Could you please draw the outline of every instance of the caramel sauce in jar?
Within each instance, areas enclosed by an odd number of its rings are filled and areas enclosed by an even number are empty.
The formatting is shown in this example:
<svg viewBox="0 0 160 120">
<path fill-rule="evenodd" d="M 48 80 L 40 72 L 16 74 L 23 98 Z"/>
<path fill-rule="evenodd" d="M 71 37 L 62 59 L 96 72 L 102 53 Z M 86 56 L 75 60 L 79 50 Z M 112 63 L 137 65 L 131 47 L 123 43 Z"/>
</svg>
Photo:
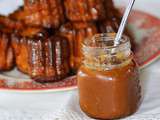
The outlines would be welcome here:
<svg viewBox="0 0 160 120">
<path fill-rule="evenodd" d="M 113 45 L 114 38 L 114 34 L 99 34 L 92 38 L 94 39 L 85 42 L 83 45 L 83 51 L 84 57 L 83 64 L 80 68 L 77 74 L 78 81 L 79 95 L 80 106 L 83 111 L 89 116 L 94 118 L 105 119 L 111 119 L 122 118 L 130 115 L 136 112 L 140 104 L 141 98 L 141 89 L 139 79 L 139 73 L 136 62 L 134 61 L 132 53 L 130 49 L 130 43 L 127 37 L 123 37 L 121 41 L 120 45 L 116 46 Z"/>
</svg>

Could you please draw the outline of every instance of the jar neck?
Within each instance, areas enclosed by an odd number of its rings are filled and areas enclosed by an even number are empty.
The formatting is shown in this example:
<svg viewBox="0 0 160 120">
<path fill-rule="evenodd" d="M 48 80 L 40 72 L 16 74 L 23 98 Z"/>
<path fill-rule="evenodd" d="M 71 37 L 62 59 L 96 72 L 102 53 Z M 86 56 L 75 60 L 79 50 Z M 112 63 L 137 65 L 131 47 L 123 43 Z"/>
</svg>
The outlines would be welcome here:
<svg viewBox="0 0 160 120">
<path fill-rule="evenodd" d="M 129 39 L 127 37 L 123 36 L 119 45 L 115 46 L 114 45 L 114 35 L 106 34 L 99 34 L 95 36 L 90 40 L 86 40 L 83 45 L 82 51 L 83 51 L 84 58 L 83 61 L 83 65 L 91 69 L 103 71 L 105 70 L 109 70 L 122 66 L 126 65 L 130 63 L 133 57 L 131 50 L 131 47 Z"/>
</svg>

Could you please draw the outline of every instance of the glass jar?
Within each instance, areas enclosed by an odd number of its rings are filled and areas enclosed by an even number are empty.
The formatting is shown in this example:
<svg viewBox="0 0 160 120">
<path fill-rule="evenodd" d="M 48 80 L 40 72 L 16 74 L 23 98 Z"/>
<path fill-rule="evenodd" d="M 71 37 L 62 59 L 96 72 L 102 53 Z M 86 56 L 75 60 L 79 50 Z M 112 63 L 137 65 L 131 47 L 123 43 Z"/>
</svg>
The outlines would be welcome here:
<svg viewBox="0 0 160 120">
<path fill-rule="evenodd" d="M 85 40 L 83 44 L 83 53 L 84 57 L 83 64 L 80 68 L 77 74 L 79 93 L 80 104 L 81 108 L 85 113 L 91 117 L 95 118 L 104 119 L 113 119 L 125 117 L 130 115 L 136 112 L 140 104 L 141 96 L 141 90 L 139 78 L 139 73 L 136 62 L 134 61 L 132 52 L 131 51 L 131 47 L 129 39 L 127 37 L 123 36 L 118 46 L 114 46 L 114 42 L 115 34 L 97 34 L 90 40 Z"/>
</svg>

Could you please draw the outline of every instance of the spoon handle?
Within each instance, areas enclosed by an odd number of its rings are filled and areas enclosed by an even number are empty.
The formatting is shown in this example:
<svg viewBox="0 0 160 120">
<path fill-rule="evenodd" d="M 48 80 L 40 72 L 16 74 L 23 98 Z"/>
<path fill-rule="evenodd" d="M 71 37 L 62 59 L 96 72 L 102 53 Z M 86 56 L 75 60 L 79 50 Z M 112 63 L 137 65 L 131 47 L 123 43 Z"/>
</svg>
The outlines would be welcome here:
<svg viewBox="0 0 160 120">
<path fill-rule="evenodd" d="M 123 17 L 119 28 L 115 38 L 114 45 L 115 46 L 119 44 L 120 44 L 120 40 L 124 31 L 124 29 L 126 25 L 128 17 L 134 4 L 135 0 L 130 0 L 128 5 L 126 9 Z"/>
</svg>

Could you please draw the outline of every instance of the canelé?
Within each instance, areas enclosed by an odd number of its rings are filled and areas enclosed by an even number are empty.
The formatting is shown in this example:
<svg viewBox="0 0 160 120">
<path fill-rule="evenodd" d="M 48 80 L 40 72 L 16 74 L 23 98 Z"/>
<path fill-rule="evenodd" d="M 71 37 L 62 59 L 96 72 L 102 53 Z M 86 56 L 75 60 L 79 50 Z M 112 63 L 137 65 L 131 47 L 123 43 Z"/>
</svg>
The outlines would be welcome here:
<svg viewBox="0 0 160 120">
<path fill-rule="evenodd" d="M 105 13 L 103 3 L 102 1 L 104 0 L 64 0 L 64 3 L 66 15 L 69 20 L 74 21 L 81 21 L 85 22 L 88 21 L 92 21 L 101 19 L 105 18 Z"/>
<path fill-rule="evenodd" d="M 25 20 L 24 19 L 25 23 L 26 24 L 32 26 L 39 26 L 48 28 L 52 27 L 57 28 L 63 21 L 64 20 L 62 4 L 61 0 L 24 0 L 24 4 Z"/>
<path fill-rule="evenodd" d="M 13 68 L 14 64 L 14 54 L 13 49 L 11 45 L 11 43 L 10 34 L 4 29 L 2 30 L 0 30 L 0 71 L 12 70 L 11 69 Z"/>
<path fill-rule="evenodd" d="M 31 72 L 30 74 L 33 79 L 39 82 L 52 82 L 64 79 L 65 77 L 69 76 L 70 72 L 70 65 L 69 61 L 70 55 L 69 44 L 68 40 L 64 37 L 57 35 L 56 36 L 50 37 L 44 40 L 39 39 L 35 40 L 29 40 L 30 58 L 29 56 L 30 72 Z"/>
<path fill-rule="evenodd" d="M 82 50 L 82 46 L 81 44 L 85 39 L 89 39 L 90 38 L 95 34 L 98 32 L 95 24 L 91 22 L 69 22 L 71 23 L 67 23 L 61 26 L 59 32 L 61 35 L 66 37 L 67 38 L 68 38 L 70 45 L 71 57 L 70 62 L 72 69 L 76 71 L 79 67 L 81 65 L 82 57 L 83 59 L 81 48 Z"/>
</svg>

